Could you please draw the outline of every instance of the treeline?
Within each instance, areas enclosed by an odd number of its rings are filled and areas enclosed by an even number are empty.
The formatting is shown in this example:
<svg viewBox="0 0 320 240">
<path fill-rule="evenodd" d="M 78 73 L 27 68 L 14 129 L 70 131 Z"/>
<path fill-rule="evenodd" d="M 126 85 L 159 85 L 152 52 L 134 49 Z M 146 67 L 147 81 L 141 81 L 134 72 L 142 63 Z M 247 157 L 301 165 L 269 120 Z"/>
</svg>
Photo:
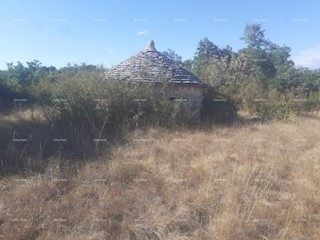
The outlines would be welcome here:
<svg viewBox="0 0 320 240">
<path fill-rule="evenodd" d="M 210 86 L 205 94 L 203 117 L 209 119 L 220 118 L 220 120 L 233 114 L 234 110 L 244 109 L 264 120 L 271 119 L 285 119 L 292 113 L 298 114 L 319 110 L 320 70 L 311 70 L 307 68 L 296 67 L 294 63 L 290 58 L 290 48 L 286 46 L 281 46 L 268 40 L 265 36 L 265 32 L 260 24 L 248 24 L 241 39 L 246 42 L 246 47 L 236 52 L 229 46 L 222 48 L 216 45 L 207 38 L 202 39 L 198 44 L 194 57 L 184 61 L 175 51 L 170 49 L 164 53 L 170 58 L 180 63 Z M 69 83 L 68 89 L 79 87 L 75 92 L 81 92 L 87 83 L 83 80 L 81 84 L 74 83 L 76 79 L 86 79 L 89 74 L 94 74 L 96 79 L 104 80 L 104 67 L 84 64 L 80 65 L 73 65 L 69 64 L 65 67 L 58 69 L 52 66 L 48 67 L 44 66 L 38 61 L 26 62 L 26 66 L 20 62 L 16 64 L 11 63 L 7 64 L 7 70 L 0 71 L 0 109 L 10 108 L 15 105 L 32 105 L 36 104 L 54 106 L 58 104 L 52 100 L 65 93 L 58 93 L 56 89 L 62 89 L 60 85 Z M 74 92 L 69 89 L 69 93 Z"/>
<path fill-rule="evenodd" d="M 96 71 L 99 67 L 92 65 L 88 65 L 84 64 L 80 65 L 75 64 L 73 65 L 69 64 L 65 67 L 58 69 L 53 66 L 48 67 L 43 65 L 37 60 L 34 60 L 30 62 L 26 62 L 26 67 L 22 62 L 12 63 L 7 63 L 7 70 L 0 71 L 0 106 L 4 109 L 23 102 L 28 105 L 37 104 L 41 99 L 43 93 L 39 92 L 44 85 L 50 85 L 51 83 L 55 83 L 63 79 L 70 78 L 77 75 L 81 75 L 82 72 L 89 71 Z"/>
<path fill-rule="evenodd" d="M 243 109 L 257 115 L 263 119 L 284 119 L 288 117 L 290 113 L 294 113 L 298 114 L 315 111 L 320 109 L 320 68 L 316 70 L 311 70 L 307 68 L 296 67 L 294 63 L 290 58 L 291 49 L 285 45 L 281 46 L 268 40 L 265 36 L 265 32 L 260 24 L 247 24 L 243 36 L 240 38 L 246 43 L 246 47 L 236 52 L 235 53 L 229 45 L 222 49 L 216 45 L 207 38 L 202 39 L 199 43 L 194 58 L 181 62 L 188 70 L 192 72 L 210 86 L 206 94 L 205 105 L 206 109 L 205 114 L 209 114 L 215 115 L 217 111 L 210 111 L 218 107 L 222 104 L 211 100 L 219 97 L 222 99 L 227 99 L 229 103 L 233 105 L 238 109 Z M 170 50 L 167 54 L 179 61 L 181 59 L 174 51 Z"/>
</svg>

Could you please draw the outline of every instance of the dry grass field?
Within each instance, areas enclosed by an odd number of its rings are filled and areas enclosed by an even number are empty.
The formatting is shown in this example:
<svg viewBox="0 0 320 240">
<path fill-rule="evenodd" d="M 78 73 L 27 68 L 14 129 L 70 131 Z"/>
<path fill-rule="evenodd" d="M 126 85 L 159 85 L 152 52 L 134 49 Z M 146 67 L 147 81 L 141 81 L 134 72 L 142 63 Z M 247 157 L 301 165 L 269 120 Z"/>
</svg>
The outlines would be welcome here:
<svg viewBox="0 0 320 240">
<path fill-rule="evenodd" d="M 113 147 L 112 151 L 95 161 L 89 162 L 82 168 L 65 168 L 59 164 L 58 160 L 52 159 L 46 173 L 29 176 L 12 175 L 0 179 L 0 240 L 60 239 L 65 240 L 135 239 L 140 240 L 148 239 L 177 240 L 191 239 L 200 240 L 208 239 L 227 240 L 241 239 L 314 240 L 320 239 L 320 119 L 315 117 L 293 119 L 287 122 L 259 123 L 235 126 L 214 126 L 205 130 L 166 130 L 153 128 L 145 131 L 137 131 L 128 137 L 128 144 Z"/>
</svg>

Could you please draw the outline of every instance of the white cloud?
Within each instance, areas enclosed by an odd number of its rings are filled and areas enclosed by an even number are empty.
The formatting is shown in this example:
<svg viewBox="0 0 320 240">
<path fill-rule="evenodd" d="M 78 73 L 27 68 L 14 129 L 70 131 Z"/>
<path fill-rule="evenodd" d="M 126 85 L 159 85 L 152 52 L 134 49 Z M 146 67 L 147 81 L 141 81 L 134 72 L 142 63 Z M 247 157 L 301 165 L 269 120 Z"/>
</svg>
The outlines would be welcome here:
<svg viewBox="0 0 320 240">
<path fill-rule="evenodd" d="M 223 18 L 216 18 L 212 20 L 215 22 L 227 22 L 227 19 Z"/>
<path fill-rule="evenodd" d="M 300 53 L 295 56 L 292 57 L 292 59 L 296 64 L 296 65 L 305 67 L 314 68 L 320 68 L 320 45 L 318 45 L 313 47 L 312 47 L 300 52 Z"/>
<path fill-rule="evenodd" d="M 144 31 L 140 31 L 135 34 L 138 36 L 146 35 L 146 34 L 150 32 L 145 30 Z"/>
<path fill-rule="evenodd" d="M 109 53 L 111 53 L 115 50 L 111 49 L 108 49 L 107 52 Z"/>
<path fill-rule="evenodd" d="M 95 62 L 102 63 L 107 61 L 109 59 L 103 58 L 94 58 L 96 59 L 91 59 Z"/>
<path fill-rule="evenodd" d="M 256 18 L 252 20 L 255 22 L 265 22 L 268 20 L 265 18 Z"/>
<path fill-rule="evenodd" d="M 309 21 L 305 18 L 295 18 L 294 17 L 293 22 L 306 22 Z"/>
<path fill-rule="evenodd" d="M 185 22 L 188 20 L 184 18 L 175 18 L 177 19 L 173 19 L 173 21 L 178 22 Z"/>
</svg>

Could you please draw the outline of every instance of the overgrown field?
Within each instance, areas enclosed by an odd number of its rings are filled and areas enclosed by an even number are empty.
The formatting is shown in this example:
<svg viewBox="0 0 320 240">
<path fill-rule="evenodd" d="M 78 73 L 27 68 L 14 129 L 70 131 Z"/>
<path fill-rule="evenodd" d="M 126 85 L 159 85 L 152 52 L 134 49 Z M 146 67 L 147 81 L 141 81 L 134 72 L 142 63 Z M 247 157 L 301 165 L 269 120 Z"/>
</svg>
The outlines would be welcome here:
<svg viewBox="0 0 320 240">
<path fill-rule="evenodd" d="M 216 126 L 203 130 L 165 130 L 161 128 L 152 128 L 136 131 L 128 137 L 128 142 L 124 145 L 115 146 L 97 161 L 92 161 L 79 168 L 62 166 L 59 161 L 53 158 L 44 174 L 36 174 L 29 176 L 13 175 L 0 179 L 0 239 L 30 240 L 35 239 L 96 239 L 196 239 L 215 239 L 219 240 L 230 239 L 320 239 L 320 117 L 296 118 L 290 121 L 280 122 L 243 124 L 238 126 Z"/>
</svg>

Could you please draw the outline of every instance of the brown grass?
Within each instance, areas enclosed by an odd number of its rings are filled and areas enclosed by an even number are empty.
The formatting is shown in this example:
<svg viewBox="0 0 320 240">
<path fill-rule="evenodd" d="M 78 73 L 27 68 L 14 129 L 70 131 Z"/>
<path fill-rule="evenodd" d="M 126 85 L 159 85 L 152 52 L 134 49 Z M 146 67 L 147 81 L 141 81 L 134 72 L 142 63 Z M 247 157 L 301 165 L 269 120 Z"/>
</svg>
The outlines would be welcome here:
<svg viewBox="0 0 320 240">
<path fill-rule="evenodd" d="M 24 179 L 14 175 L 0 180 L 0 239 L 14 239 L 18 240 L 37 239 L 89 239 L 93 240 L 108 239 L 198 239 L 231 239 L 320 239 L 320 119 L 297 118 L 288 123 L 255 124 L 241 127 L 214 127 L 210 130 L 166 131 L 162 129 L 150 129 L 146 132 L 135 132 L 126 146 L 114 148 L 112 153 L 95 162 L 91 162 L 81 169 L 60 169 L 58 162 L 53 161 L 45 175 L 34 176 Z"/>
<path fill-rule="evenodd" d="M 41 113 L 40 109 L 36 108 L 32 109 L 28 108 L 30 109 L 26 109 L 18 110 L 20 109 L 15 110 L 9 114 L 6 114 L 0 113 L 0 128 L 1 126 L 12 125 L 19 123 L 17 122 L 26 121 L 37 120 L 38 122 L 42 121 L 43 123 L 45 120 L 45 119 Z"/>
</svg>

